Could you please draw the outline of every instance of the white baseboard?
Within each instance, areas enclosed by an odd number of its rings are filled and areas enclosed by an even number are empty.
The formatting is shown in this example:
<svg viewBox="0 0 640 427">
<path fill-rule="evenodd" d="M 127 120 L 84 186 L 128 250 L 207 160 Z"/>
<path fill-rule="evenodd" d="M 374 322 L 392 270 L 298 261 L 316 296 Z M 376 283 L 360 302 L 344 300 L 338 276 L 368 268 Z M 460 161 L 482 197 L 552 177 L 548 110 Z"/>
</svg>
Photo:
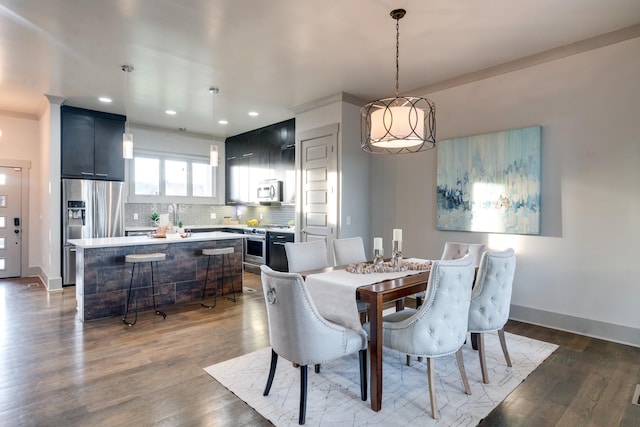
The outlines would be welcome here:
<svg viewBox="0 0 640 427">
<path fill-rule="evenodd" d="M 636 347 L 640 347 L 640 329 L 589 319 L 572 316 L 521 306 L 511 305 L 510 315 L 510 319 L 516 320 L 537 325 L 574 333 L 591 337 L 628 345 Z"/>
</svg>

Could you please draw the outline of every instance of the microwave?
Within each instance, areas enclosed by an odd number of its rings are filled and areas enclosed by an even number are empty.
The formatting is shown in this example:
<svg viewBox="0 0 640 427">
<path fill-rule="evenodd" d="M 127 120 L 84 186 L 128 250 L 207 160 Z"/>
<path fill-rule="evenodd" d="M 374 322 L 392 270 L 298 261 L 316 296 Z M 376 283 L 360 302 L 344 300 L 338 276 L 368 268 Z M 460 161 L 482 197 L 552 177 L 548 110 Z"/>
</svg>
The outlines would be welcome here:
<svg viewBox="0 0 640 427">
<path fill-rule="evenodd" d="M 275 179 L 265 180 L 260 182 L 257 187 L 257 197 L 258 201 L 262 204 L 273 204 L 277 203 L 282 202 L 282 196 L 283 182 Z"/>
</svg>

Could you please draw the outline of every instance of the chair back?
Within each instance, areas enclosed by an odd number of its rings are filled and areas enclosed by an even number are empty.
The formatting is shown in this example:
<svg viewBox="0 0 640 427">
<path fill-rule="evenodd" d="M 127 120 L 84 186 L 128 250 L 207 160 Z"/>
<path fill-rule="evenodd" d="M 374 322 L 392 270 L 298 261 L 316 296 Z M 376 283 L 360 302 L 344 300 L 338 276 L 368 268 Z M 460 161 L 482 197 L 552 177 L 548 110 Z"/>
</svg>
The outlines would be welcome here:
<svg viewBox="0 0 640 427">
<path fill-rule="evenodd" d="M 324 268 L 329 266 L 327 254 L 327 249 L 325 241 L 321 240 L 316 240 L 305 242 L 285 242 L 285 250 L 288 262 L 289 272 L 299 272 L 317 269 Z"/>
<path fill-rule="evenodd" d="M 292 362 L 302 365 L 314 365 L 335 359 L 351 352 L 355 352 L 367 347 L 365 331 L 355 332 L 328 321 L 319 313 L 304 284 L 302 277 L 297 273 L 286 273 L 274 271 L 264 264 L 261 268 L 261 280 L 267 311 L 270 342 L 272 349 L 279 355 Z"/>
<path fill-rule="evenodd" d="M 510 248 L 504 251 L 485 252 L 480 263 L 474 288 L 472 292 L 469 313 L 469 332 L 485 332 L 494 331 L 502 328 L 508 320 L 516 261 L 514 249 Z"/>
<path fill-rule="evenodd" d="M 335 265 L 347 265 L 353 263 L 366 262 L 367 260 L 365 253 L 364 244 L 361 237 L 354 237 L 350 238 L 334 239 L 332 242 L 334 251 Z"/>
<path fill-rule="evenodd" d="M 482 255 L 486 250 L 485 244 L 475 244 L 451 242 L 445 242 L 445 244 L 441 260 L 449 260 L 461 258 L 467 254 L 471 254 L 474 262 L 474 266 L 478 267 L 480 263 Z"/>
<path fill-rule="evenodd" d="M 433 357 L 454 353 L 463 345 L 466 338 L 469 306 L 474 277 L 475 269 L 471 255 L 466 255 L 461 259 L 435 261 L 432 266 L 428 282 L 425 301 L 413 316 L 396 323 L 392 334 L 385 335 L 385 345 L 412 354 Z M 407 329 L 404 331 L 395 330 L 403 328 Z"/>
</svg>

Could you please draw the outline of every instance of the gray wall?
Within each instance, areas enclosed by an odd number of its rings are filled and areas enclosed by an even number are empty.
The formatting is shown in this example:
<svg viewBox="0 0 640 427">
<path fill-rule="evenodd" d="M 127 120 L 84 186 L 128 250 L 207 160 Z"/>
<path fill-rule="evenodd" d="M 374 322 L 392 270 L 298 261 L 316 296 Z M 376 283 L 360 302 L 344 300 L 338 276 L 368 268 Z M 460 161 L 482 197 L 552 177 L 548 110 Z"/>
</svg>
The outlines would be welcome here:
<svg viewBox="0 0 640 427">
<path fill-rule="evenodd" d="M 485 242 L 492 248 L 514 247 L 518 257 L 511 312 L 513 318 L 640 346 L 640 263 L 634 257 L 640 234 L 640 118 L 638 104 L 640 97 L 640 39 L 637 38 L 539 65 L 426 95 L 437 104 L 438 140 L 537 125 L 542 125 L 542 213 L 541 236 L 498 235 L 482 233 L 444 232 L 435 230 L 436 151 L 412 155 L 371 157 L 371 189 L 372 235 L 383 235 L 388 243 L 393 227 L 404 228 L 404 252 L 409 256 L 439 258 L 445 241 Z"/>
</svg>

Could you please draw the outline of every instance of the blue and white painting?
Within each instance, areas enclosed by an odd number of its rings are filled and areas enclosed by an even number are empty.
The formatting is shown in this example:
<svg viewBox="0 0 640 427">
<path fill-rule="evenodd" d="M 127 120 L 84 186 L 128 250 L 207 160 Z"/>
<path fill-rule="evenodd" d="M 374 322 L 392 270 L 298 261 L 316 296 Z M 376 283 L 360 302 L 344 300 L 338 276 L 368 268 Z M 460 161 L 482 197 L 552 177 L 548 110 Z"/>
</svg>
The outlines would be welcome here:
<svg viewBox="0 0 640 427">
<path fill-rule="evenodd" d="M 438 145 L 437 154 L 437 229 L 442 230 L 518 234 L 539 234 L 540 224 L 541 152 L 541 126 L 531 127 L 488 134 L 464 137 L 441 141 Z"/>
</svg>

